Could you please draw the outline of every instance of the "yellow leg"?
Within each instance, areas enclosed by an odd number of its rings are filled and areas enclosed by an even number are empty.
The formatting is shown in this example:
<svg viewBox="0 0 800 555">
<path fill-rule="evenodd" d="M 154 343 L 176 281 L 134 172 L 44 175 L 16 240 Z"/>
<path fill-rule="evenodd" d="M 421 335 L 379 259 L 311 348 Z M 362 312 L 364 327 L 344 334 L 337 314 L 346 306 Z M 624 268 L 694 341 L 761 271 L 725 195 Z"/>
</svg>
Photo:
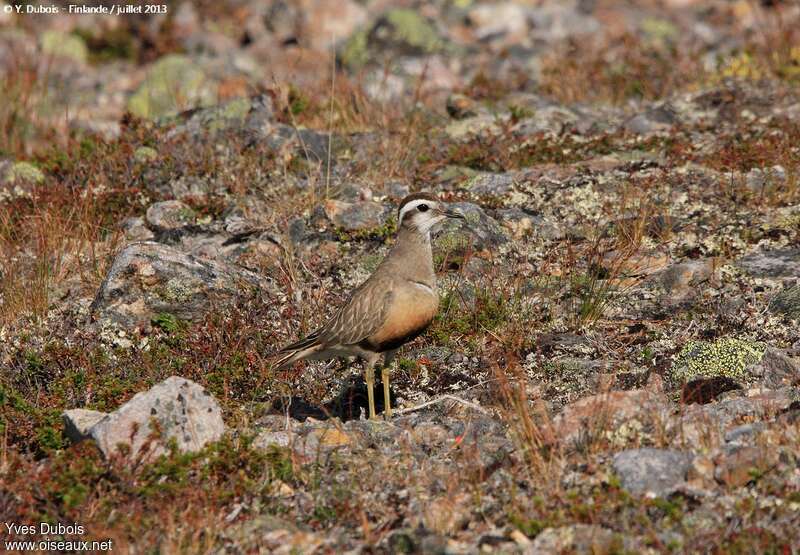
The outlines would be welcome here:
<svg viewBox="0 0 800 555">
<path fill-rule="evenodd" d="M 365 372 L 365 380 L 367 385 L 367 389 L 369 410 L 369 418 L 372 419 L 376 418 L 374 399 L 374 363 L 368 363 Z"/>
<path fill-rule="evenodd" d="M 388 366 L 384 365 L 382 369 L 382 376 L 384 399 L 384 408 L 385 406 L 384 414 L 386 419 L 391 419 L 392 415 L 391 403 L 389 385 L 389 378 L 390 370 Z"/>
</svg>

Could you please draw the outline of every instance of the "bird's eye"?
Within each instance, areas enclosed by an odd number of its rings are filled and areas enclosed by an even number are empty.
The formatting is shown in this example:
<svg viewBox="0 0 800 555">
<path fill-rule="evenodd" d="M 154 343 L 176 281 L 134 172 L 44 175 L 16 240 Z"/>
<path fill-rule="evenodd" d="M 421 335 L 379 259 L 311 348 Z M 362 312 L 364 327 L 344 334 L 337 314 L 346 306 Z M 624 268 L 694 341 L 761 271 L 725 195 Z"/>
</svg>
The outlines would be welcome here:
<svg viewBox="0 0 800 555">
<path fill-rule="evenodd" d="M 418 206 L 418 210 L 421 212 L 426 212 L 429 208 L 430 207 L 426 204 L 422 204 Z"/>
</svg>

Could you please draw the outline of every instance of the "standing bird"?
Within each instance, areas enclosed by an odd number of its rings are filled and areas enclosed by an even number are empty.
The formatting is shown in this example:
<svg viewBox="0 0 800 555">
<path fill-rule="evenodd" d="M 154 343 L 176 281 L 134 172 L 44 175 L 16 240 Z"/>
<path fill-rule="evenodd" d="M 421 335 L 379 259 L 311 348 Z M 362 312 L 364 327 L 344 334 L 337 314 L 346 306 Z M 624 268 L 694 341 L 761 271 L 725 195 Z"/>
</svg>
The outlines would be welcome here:
<svg viewBox="0 0 800 555">
<path fill-rule="evenodd" d="M 433 226 L 447 218 L 465 219 L 463 215 L 449 210 L 430 193 L 416 193 L 403 198 L 398 209 L 398 232 L 395 244 L 373 274 L 351 293 L 344 305 L 321 327 L 303 339 L 280 350 L 276 364 L 278 369 L 286 368 L 300 359 L 325 359 L 355 356 L 365 361 L 365 378 L 368 390 L 369 418 L 375 418 L 374 394 L 374 366 L 383 353 L 384 359 L 382 374 L 386 417 L 391 417 L 389 386 L 389 368 L 399 347 L 420 335 L 429 325 L 437 313 L 439 302 L 432 256 L 431 233 Z"/>
</svg>

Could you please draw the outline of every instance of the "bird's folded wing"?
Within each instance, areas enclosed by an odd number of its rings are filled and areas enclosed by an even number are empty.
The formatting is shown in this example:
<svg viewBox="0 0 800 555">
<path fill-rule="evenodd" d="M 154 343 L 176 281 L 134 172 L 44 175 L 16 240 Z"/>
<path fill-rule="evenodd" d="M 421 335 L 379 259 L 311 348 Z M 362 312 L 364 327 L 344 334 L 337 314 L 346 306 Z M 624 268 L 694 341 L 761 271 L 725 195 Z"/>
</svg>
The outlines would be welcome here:
<svg viewBox="0 0 800 555">
<path fill-rule="evenodd" d="M 370 280 L 354 292 L 348 301 L 320 331 L 318 343 L 326 346 L 339 345 L 352 345 L 357 344 L 366 339 L 378 331 L 385 321 L 394 294 L 390 284 L 384 281 Z"/>
</svg>

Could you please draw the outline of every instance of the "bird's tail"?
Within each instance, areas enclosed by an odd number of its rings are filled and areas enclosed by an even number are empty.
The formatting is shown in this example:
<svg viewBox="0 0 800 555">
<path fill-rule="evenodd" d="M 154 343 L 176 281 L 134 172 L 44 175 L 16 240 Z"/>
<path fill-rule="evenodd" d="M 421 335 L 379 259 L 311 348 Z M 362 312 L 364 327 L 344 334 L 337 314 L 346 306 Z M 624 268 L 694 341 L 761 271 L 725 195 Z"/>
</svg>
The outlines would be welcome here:
<svg viewBox="0 0 800 555">
<path fill-rule="evenodd" d="M 274 370 L 283 370 L 289 367 L 299 360 L 309 357 L 319 349 L 318 335 L 316 332 L 302 340 L 284 347 L 277 353 L 278 356 L 273 363 Z"/>
</svg>

